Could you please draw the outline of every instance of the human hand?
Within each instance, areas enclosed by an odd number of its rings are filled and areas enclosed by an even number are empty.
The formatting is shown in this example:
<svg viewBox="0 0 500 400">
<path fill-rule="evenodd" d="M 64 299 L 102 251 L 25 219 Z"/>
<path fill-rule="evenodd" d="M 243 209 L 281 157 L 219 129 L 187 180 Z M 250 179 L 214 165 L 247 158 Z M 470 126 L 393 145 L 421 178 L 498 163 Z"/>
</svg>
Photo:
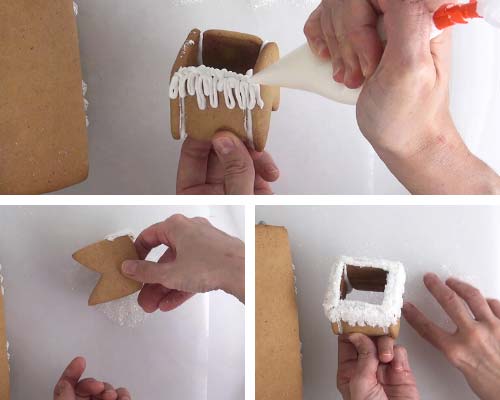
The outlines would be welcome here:
<svg viewBox="0 0 500 400">
<path fill-rule="evenodd" d="M 279 177 L 279 170 L 272 158 L 267 152 L 260 153 L 246 147 L 244 143 L 236 136 L 230 132 L 223 131 L 216 134 L 210 142 L 202 142 L 188 137 L 184 142 L 182 147 L 178 170 L 177 185 L 177 193 L 184 195 L 269 195 L 273 193 L 269 182 L 275 182 Z"/>
<path fill-rule="evenodd" d="M 497 399 L 500 392 L 500 301 L 491 299 L 485 299 L 477 288 L 453 278 L 448 279 L 445 284 L 434 274 L 427 274 L 424 278 L 424 283 L 429 291 L 457 327 L 454 333 L 447 332 L 438 326 L 423 314 L 420 310 L 410 303 L 405 303 L 403 310 L 404 316 L 411 326 L 426 340 L 443 353 L 451 363 L 463 373 L 468 383 L 476 395 L 484 400 L 492 400 Z"/>
<path fill-rule="evenodd" d="M 244 304 L 245 298 L 245 247 L 242 241 L 215 228 L 205 218 L 187 218 L 181 215 L 174 215 L 165 221 L 149 227 L 140 234 L 135 243 L 139 258 L 144 260 L 151 250 L 163 244 L 169 247 L 158 263 L 147 261 L 125 261 L 122 267 L 123 273 L 134 280 L 145 283 L 139 295 L 139 303 L 145 311 L 151 313 L 157 310 L 170 311 L 181 305 L 196 293 L 202 293 L 220 289 L 235 296 Z"/>
<path fill-rule="evenodd" d="M 65 370 L 54 389 L 54 400 L 131 400 L 131 395 L 125 388 L 115 389 L 108 383 L 98 381 L 92 378 L 82 379 L 81 378 L 86 368 L 86 361 L 83 357 L 78 357 L 71 362 Z"/>
<path fill-rule="evenodd" d="M 449 85 L 451 54 L 451 31 L 446 31 L 430 42 L 432 14 L 445 0 L 396 1 L 392 0 L 325 0 L 311 16 L 305 27 L 306 36 L 313 51 L 325 58 L 331 57 L 336 80 L 352 88 L 358 87 L 367 79 L 357 104 L 357 119 L 361 131 L 390 170 L 412 194 L 482 194 L 495 193 L 500 190 L 500 179 L 496 173 L 467 149 L 454 124 L 449 109 Z M 383 15 L 387 41 L 385 51 L 377 29 L 379 15 Z"/>
<path fill-rule="evenodd" d="M 389 337 L 383 337 L 372 339 L 362 334 L 339 335 L 337 386 L 344 400 L 390 400 L 395 399 L 418 400 L 419 396 L 414 377 L 410 367 L 406 350 L 400 346 L 394 346 L 394 340 Z"/>
</svg>

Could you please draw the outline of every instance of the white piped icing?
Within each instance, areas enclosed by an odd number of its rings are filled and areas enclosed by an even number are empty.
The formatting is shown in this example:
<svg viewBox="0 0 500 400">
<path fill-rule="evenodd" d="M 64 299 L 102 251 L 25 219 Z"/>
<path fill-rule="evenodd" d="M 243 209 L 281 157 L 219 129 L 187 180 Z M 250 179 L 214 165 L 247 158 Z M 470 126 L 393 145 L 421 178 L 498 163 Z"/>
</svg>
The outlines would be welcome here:
<svg viewBox="0 0 500 400">
<path fill-rule="evenodd" d="M 0 273 L 0 287 L 2 295 L 2 297 L 5 293 L 4 286 L 3 287 L 4 278 L 2 274 Z M 11 358 L 11 355 L 9 351 L 10 345 L 10 344 L 7 340 L 6 342 L 6 350 L 7 358 L 8 362 Z M 2 266 L 0 263 L 0 272 L 2 271 Z M 8 366 L 10 372 L 10 363 Z"/>
<path fill-rule="evenodd" d="M 351 325 L 380 327 L 386 330 L 392 325 L 397 323 L 401 316 L 401 309 L 403 305 L 403 298 L 406 275 L 403 263 L 385 260 L 373 260 L 366 258 L 356 258 L 341 256 L 334 265 L 330 276 L 327 290 L 323 305 L 326 317 L 333 323 L 338 323 L 341 328 L 341 320 Z M 346 274 L 346 267 L 349 265 L 362 268 L 372 267 L 380 269 L 388 272 L 386 285 L 382 304 L 373 304 L 355 300 L 341 299 L 341 283 Z"/>
<path fill-rule="evenodd" d="M 105 240 L 109 241 L 113 241 L 120 237 L 127 236 L 129 236 L 133 242 L 134 240 L 135 242 L 135 236 L 133 232 L 132 234 L 132 230 L 128 229 L 124 229 L 112 234 L 107 235 L 105 238 Z"/>
<path fill-rule="evenodd" d="M 87 85 L 82 79 L 82 92 L 84 99 L 85 120 L 87 129 L 90 126 L 89 121 L 87 113 L 89 105 L 89 103 L 85 96 L 86 96 L 87 92 Z M 73 2 L 73 7 L 74 15 L 77 16 L 79 10 L 77 2 Z"/>
<path fill-rule="evenodd" d="M 187 96 L 196 96 L 199 109 L 204 111 L 207 106 L 207 97 L 212 108 L 218 108 L 219 104 L 218 93 L 223 93 L 226 106 L 229 109 L 233 109 L 237 106 L 242 110 L 253 109 L 258 105 L 262 110 L 264 103 L 260 94 L 260 85 L 249 82 L 253 74 L 253 70 L 249 70 L 246 75 L 240 74 L 223 69 L 222 70 L 202 65 L 198 67 L 183 67 L 178 70 L 171 79 L 170 88 L 170 98 L 175 99 L 179 97 L 184 98 Z"/>
<path fill-rule="evenodd" d="M 188 96 L 196 96 L 199 110 L 205 110 L 208 103 L 211 108 L 219 108 L 219 93 L 223 93 L 226 107 L 231 110 L 238 106 L 241 110 L 245 111 L 245 128 L 250 145 L 253 143 L 253 136 L 252 115 L 251 111 L 257 107 L 264 108 L 264 102 L 261 96 L 259 84 L 252 83 L 250 80 L 253 75 L 253 70 L 249 70 L 245 75 L 229 71 L 225 69 L 217 69 L 202 65 L 197 67 L 192 66 L 180 68 L 173 76 L 170 83 L 169 92 L 170 99 L 180 99 L 180 126 L 181 138 L 184 139 L 187 135 L 185 127 L 185 108 L 184 99 Z"/>
</svg>

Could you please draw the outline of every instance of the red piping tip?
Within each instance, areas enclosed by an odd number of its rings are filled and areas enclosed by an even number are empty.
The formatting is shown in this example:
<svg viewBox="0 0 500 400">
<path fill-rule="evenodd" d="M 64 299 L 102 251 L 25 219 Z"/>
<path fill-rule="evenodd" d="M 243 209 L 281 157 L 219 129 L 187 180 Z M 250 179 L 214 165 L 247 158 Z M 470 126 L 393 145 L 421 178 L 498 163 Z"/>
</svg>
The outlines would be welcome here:
<svg viewBox="0 0 500 400">
<path fill-rule="evenodd" d="M 435 12 L 434 17 L 434 22 L 436 27 L 441 30 L 445 29 L 456 24 L 467 24 L 469 19 L 478 18 L 482 18 L 477 12 L 477 0 L 472 0 L 468 3 L 464 4 L 447 4 L 442 6 Z"/>
</svg>

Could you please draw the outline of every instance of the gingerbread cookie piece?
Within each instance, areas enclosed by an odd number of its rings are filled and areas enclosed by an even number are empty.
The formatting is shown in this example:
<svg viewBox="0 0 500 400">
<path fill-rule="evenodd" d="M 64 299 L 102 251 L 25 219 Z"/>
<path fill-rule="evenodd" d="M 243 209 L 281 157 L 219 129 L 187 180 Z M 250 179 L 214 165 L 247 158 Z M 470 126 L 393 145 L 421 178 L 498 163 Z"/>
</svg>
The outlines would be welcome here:
<svg viewBox="0 0 500 400">
<path fill-rule="evenodd" d="M 10 373 L 9 366 L 8 353 L 6 331 L 6 325 L 4 313 L 4 298 L 3 300 L 4 293 L 3 288 L 1 284 L 1 274 L 0 277 L 0 344 L 0 400 L 10 400 L 10 381 L 9 377 Z"/>
<path fill-rule="evenodd" d="M 189 34 L 180 51 L 172 70 L 170 87 L 171 109 L 171 126 L 173 138 L 179 139 L 189 136 L 199 140 L 209 141 L 217 131 L 224 129 L 232 132 L 259 151 L 264 149 L 267 139 L 272 111 L 278 111 L 280 93 L 279 88 L 260 85 L 250 82 L 253 71 L 259 71 L 279 60 L 279 49 L 275 43 L 268 43 L 264 45 L 262 39 L 255 36 L 236 32 L 217 30 L 205 31 L 202 40 L 200 31 L 196 29 Z M 203 59 L 198 59 L 200 52 Z"/>
<path fill-rule="evenodd" d="M 256 227 L 256 374 L 256 399 L 263 400 L 302 400 L 303 395 L 300 339 L 294 275 L 287 231 L 282 227 L 260 225 Z"/>
<path fill-rule="evenodd" d="M 88 162 L 86 120 L 82 90 L 82 79 L 77 29 L 72 0 L 61 0 L 25 2 L 16 0 L 4 0 L 0 8 L 0 112 L 0 194 L 37 194 L 55 191 L 85 180 L 88 174 Z"/>
<path fill-rule="evenodd" d="M 121 271 L 121 265 L 126 260 L 137 260 L 138 256 L 132 239 L 128 236 L 122 236 L 112 240 L 105 240 L 91 245 L 80 250 L 73 255 L 74 259 L 81 264 L 90 269 L 100 273 L 101 277 L 89 298 L 88 303 L 90 306 L 104 303 L 122 298 L 139 291 L 143 285 L 124 276 Z"/>
<path fill-rule="evenodd" d="M 401 263 L 384 260 L 371 260 L 364 258 L 341 257 L 334 266 L 330 278 L 328 288 L 324 303 L 325 314 L 331 323 L 333 333 L 337 335 L 345 333 L 362 333 L 369 336 L 383 336 L 387 335 L 395 338 L 399 336 L 401 311 L 403 304 L 403 295 L 406 276 L 404 267 Z M 346 296 L 354 290 L 376 292 L 380 292 L 385 295 L 381 304 L 374 304 L 357 300 L 349 300 Z"/>
</svg>

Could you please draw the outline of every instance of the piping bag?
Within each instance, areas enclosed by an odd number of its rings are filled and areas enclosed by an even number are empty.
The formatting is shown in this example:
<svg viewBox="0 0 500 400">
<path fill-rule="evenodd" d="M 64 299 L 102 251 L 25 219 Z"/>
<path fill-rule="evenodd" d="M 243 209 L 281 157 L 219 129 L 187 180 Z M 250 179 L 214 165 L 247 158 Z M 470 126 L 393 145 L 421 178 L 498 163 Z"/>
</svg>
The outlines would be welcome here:
<svg viewBox="0 0 500 400">
<path fill-rule="evenodd" d="M 276 86 L 309 91 L 343 104 L 355 105 L 363 88 L 349 89 L 345 85 L 332 80 L 332 66 L 330 61 L 321 59 L 311 51 L 307 43 L 306 43 L 280 60 L 276 63 L 254 75 L 251 79 L 252 82 L 265 85 Z M 443 5 L 433 15 L 434 24 L 431 39 L 437 37 L 443 30 L 456 24 L 467 24 L 470 19 L 481 18 L 495 27 L 500 28 L 500 0 L 472 0 L 468 3 Z M 378 31 L 382 40 L 386 40 L 383 22 L 383 17 L 381 17 L 378 24 Z"/>
</svg>

